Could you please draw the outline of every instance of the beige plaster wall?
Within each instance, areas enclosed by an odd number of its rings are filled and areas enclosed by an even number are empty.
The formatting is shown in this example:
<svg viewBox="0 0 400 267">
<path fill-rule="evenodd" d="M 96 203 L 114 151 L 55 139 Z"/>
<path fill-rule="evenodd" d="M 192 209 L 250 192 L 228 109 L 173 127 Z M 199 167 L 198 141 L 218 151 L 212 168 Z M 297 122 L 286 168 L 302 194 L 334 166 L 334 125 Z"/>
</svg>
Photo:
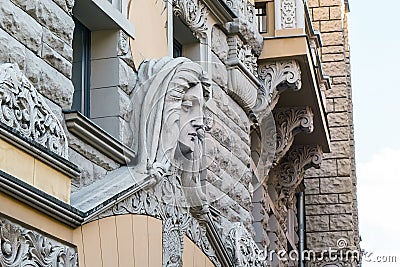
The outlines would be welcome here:
<svg viewBox="0 0 400 267">
<path fill-rule="evenodd" d="M 78 248 L 79 260 L 79 266 L 84 267 L 102 267 L 118 266 L 122 267 L 129 266 L 143 267 L 147 266 L 152 267 L 162 267 L 162 221 L 148 216 L 136 215 L 126 215 L 112 216 L 86 224 L 76 229 L 73 234 L 73 239 Z"/>
<path fill-rule="evenodd" d="M 31 185 L 64 202 L 69 203 L 70 201 L 71 181 L 69 177 L 56 170 L 47 164 L 44 163 L 34 157 L 2 139 L 0 139 L 0 170 L 1 170 Z"/>
<path fill-rule="evenodd" d="M 135 26 L 136 33 L 135 40 L 131 40 L 131 47 L 136 69 L 144 59 L 155 58 L 160 58 L 168 55 L 167 28 L 167 12 L 164 1 L 134 0 L 132 0 L 129 9 L 129 19 Z"/>
<path fill-rule="evenodd" d="M 187 236 L 184 236 L 184 241 L 183 262 L 183 267 L 213 267 L 215 266 L 201 250 L 201 249 L 196 246 Z"/>
</svg>

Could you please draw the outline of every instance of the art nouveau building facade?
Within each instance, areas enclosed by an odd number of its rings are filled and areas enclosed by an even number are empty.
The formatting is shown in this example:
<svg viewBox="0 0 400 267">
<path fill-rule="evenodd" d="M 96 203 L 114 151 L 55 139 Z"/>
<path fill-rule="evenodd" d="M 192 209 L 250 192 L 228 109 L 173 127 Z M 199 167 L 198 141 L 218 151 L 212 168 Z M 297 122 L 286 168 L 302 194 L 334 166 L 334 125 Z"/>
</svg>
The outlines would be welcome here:
<svg viewBox="0 0 400 267">
<path fill-rule="evenodd" d="M 347 22 L 348 2 L 344 0 L 185 0 L 162 1 L 136 0 L 0 0 L 0 266 L 137 266 L 359 266 L 359 244 Z"/>
</svg>

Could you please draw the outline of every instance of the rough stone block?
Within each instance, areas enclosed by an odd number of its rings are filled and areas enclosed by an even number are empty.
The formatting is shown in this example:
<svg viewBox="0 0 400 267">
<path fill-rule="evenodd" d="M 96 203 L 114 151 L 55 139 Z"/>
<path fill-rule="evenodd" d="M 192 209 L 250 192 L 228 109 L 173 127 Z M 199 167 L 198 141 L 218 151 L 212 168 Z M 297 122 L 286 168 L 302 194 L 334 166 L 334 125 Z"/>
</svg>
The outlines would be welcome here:
<svg viewBox="0 0 400 267">
<path fill-rule="evenodd" d="M 329 249 L 329 247 L 333 249 L 337 249 L 337 241 L 340 239 L 345 239 L 348 243 L 350 246 L 351 242 L 349 241 L 354 240 L 354 235 L 352 232 L 346 231 L 341 231 L 337 232 L 331 232 L 311 233 L 307 233 L 306 238 L 307 236 L 307 246 L 308 250 L 315 250 L 316 252 Z"/>
<path fill-rule="evenodd" d="M 339 7 L 330 7 L 329 10 L 330 8 L 329 12 L 329 16 L 331 20 L 338 19 L 342 19 L 342 7 L 338 6 Z"/>
<path fill-rule="evenodd" d="M 306 206 L 306 214 L 309 215 L 323 215 L 336 214 L 340 214 L 351 213 L 353 209 L 351 204 L 325 204 L 323 205 L 310 205 Z"/>
<path fill-rule="evenodd" d="M 337 175 L 337 169 L 336 160 L 332 159 L 327 159 L 322 161 L 320 169 L 311 168 L 306 171 L 306 176 L 309 177 L 332 177 Z"/>
<path fill-rule="evenodd" d="M 323 46 L 322 49 L 322 54 L 330 54 L 334 53 L 335 54 L 340 53 L 344 53 L 344 49 L 343 46 Z"/>
<path fill-rule="evenodd" d="M 329 229 L 329 216 L 327 215 L 323 215 L 325 216 L 307 216 L 306 218 L 307 232 L 313 232 L 328 231 Z"/>
<path fill-rule="evenodd" d="M 339 215 L 331 215 L 329 216 L 330 226 L 330 230 L 337 231 L 349 230 L 349 231 L 353 230 L 354 227 L 353 222 L 353 216 L 350 214 L 341 214 Z"/>
<path fill-rule="evenodd" d="M 335 85 L 331 90 L 327 90 L 326 93 L 326 97 L 329 98 L 347 97 L 349 93 L 349 87 L 347 86 L 339 85 Z"/>
<path fill-rule="evenodd" d="M 332 83 L 334 86 L 337 85 L 347 85 L 351 83 L 349 79 L 346 77 L 335 77 L 333 78 L 332 79 Z"/>
<path fill-rule="evenodd" d="M 318 194 L 320 193 L 319 188 L 319 178 L 306 178 L 304 179 L 305 191 L 306 195 L 314 194 Z"/>
<path fill-rule="evenodd" d="M 338 170 L 338 176 L 350 176 L 351 174 L 351 160 L 349 159 L 339 159 L 337 160 Z"/>
<path fill-rule="evenodd" d="M 341 20 L 333 20 L 329 21 L 321 21 L 320 24 L 320 29 L 322 33 L 331 32 L 342 32 L 343 28 L 343 25 Z"/>
<path fill-rule="evenodd" d="M 344 59 L 344 54 L 342 53 L 338 53 L 340 54 L 323 54 L 322 57 L 322 62 L 334 62 L 343 61 Z"/>
<path fill-rule="evenodd" d="M 323 69 L 326 74 L 333 77 L 334 76 L 345 76 L 348 74 L 349 70 L 346 66 L 346 64 L 343 60 L 342 62 L 329 62 L 323 63 Z"/>
<path fill-rule="evenodd" d="M 351 179 L 350 177 L 337 177 L 333 178 L 324 178 L 320 180 L 320 189 L 321 193 L 330 193 L 328 194 L 337 193 L 347 193 L 351 192 L 352 188 L 352 184 Z"/>
<path fill-rule="evenodd" d="M 49 46 L 56 51 L 70 62 L 72 63 L 73 57 L 73 51 L 71 46 L 69 45 L 64 41 L 55 35 L 49 30 L 45 28 L 43 30 L 43 41 Z"/>
<path fill-rule="evenodd" d="M 347 98 L 335 98 L 334 100 L 335 112 L 339 112 L 346 111 L 350 110 L 349 101 Z"/>
<path fill-rule="evenodd" d="M 342 1 L 341 3 L 341 0 L 320 0 L 320 6 L 337 6 L 341 5 Z"/>
<path fill-rule="evenodd" d="M 42 58 L 49 64 L 66 76 L 67 78 L 71 79 L 72 71 L 72 66 L 71 62 L 70 62 L 46 44 L 43 44 L 42 54 Z"/>
<path fill-rule="evenodd" d="M 308 204 L 334 204 L 338 203 L 338 195 L 336 194 L 326 194 L 324 195 L 306 195 L 305 198 L 305 203 Z M 325 181 L 325 178 L 321 180 L 321 184 L 324 179 Z M 322 185 L 320 186 L 322 187 Z M 322 188 L 321 189 L 322 192 Z"/>
<path fill-rule="evenodd" d="M 344 39 L 343 32 L 330 32 L 328 33 L 322 33 L 321 35 L 323 42 L 323 44 L 327 46 L 332 45 L 343 45 L 344 43 Z"/>
<path fill-rule="evenodd" d="M 349 140 L 350 136 L 349 135 L 349 128 L 347 127 L 331 127 L 330 130 L 331 135 L 331 139 L 332 141 L 336 141 Z"/>
<path fill-rule="evenodd" d="M 328 122 L 330 127 L 343 126 L 348 126 L 349 124 L 349 117 L 347 112 L 343 112 L 339 113 L 332 113 L 328 114 Z"/>
<path fill-rule="evenodd" d="M 327 154 L 324 154 L 325 158 L 329 159 L 332 158 L 348 158 L 351 156 L 350 145 L 348 141 L 335 141 L 331 142 L 331 153 Z"/>
<path fill-rule="evenodd" d="M 351 193 L 347 193 L 345 194 L 339 194 L 339 203 L 351 203 L 353 201 L 353 197 Z"/>
<path fill-rule="evenodd" d="M 46 97 L 50 99 L 55 103 L 59 105 L 64 109 L 70 109 L 72 104 L 72 100 L 74 89 L 73 85 L 70 79 L 69 79 L 53 68 L 40 58 L 36 56 L 32 53 L 26 49 L 26 75 L 28 78 L 37 89 L 41 93 Z"/>
<path fill-rule="evenodd" d="M 4 30 L 0 29 L 0 61 L 2 62 L 17 63 L 20 69 L 23 70 L 25 66 L 25 52 L 26 48 L 6 32 Z"/>
<path fill-rule="evenodd" d="M 0 27 L 36 54 L 40 54 L 41 43 L 42 33 L 42 26 L 38 23 L 30 16 L 18 7 L 8 0 L 0 0 Z"/>
<path fill-rule="evenodd" d="M 311 8 L 318 7 L 319 7 L 319 0 L 308 0 L 307 2 L 309 7 Z"/>
<path fill-rule="evenodd" d="M 224 88 L 227 86 L 228 80 L 228 73 L 225 65 L 220 60 L 216 55 L 212 54 L 212 77 L 213 81 L 223 88 Z"/>
<path fill-rule="evenodd" d="M 314 21 L 321 20 L 329 20 L 329 7 L 319 7 L 317 8 L 313 8 L 312 11 L 313 15 L 313 19 Z"/>
<path fill-rule="evenodd" d="M 40 23 L 51 31 L 57 36 L 64 40 L 68 45 L 72 46 L 73 31 L 75 25 L 72 17 L 62 10 L 57 4 L 50 0 L 32 0 L 26 7 L 26 11 Z"/>
</svg>

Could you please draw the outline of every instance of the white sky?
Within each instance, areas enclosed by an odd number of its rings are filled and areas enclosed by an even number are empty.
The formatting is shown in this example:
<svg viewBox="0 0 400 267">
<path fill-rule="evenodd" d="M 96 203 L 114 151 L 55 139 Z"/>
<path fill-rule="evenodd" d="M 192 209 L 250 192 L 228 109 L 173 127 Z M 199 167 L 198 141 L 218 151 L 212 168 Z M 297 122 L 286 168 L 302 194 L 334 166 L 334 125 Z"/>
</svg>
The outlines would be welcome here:
<svg viewBox="0 0 400 267">
<path fill-rule="evenodd" d="M 377 256 L 397 256 L 397 263 L 381 263 L 363 262 L 363 267 L 382 267 L 400 266 L 400 216 L 398 207 L 400 192 L 400 125 L 397 116 L 400 105 L 400 86 L 397 81 L 400 77 L 400 22 L 400 0 L 379 1 L 365 0 L 350 0 L 350 36 L 354 111 L 358 186 L 358 193 L 360 228 L 362 240 L 361 247 L 372 254 L 372 261 Z"/>
</svg>

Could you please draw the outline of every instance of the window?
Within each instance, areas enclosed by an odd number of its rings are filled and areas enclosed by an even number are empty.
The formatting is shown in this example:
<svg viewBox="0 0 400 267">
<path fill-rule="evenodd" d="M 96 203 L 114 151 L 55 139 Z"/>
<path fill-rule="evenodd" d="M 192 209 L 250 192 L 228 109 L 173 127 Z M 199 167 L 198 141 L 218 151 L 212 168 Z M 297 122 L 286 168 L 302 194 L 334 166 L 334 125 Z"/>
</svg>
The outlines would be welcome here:
<svg viewBox="0 0 400 267">
<path fill-rule="evenodd" d="M 257 19 L 258 29 L 260 33 L 267 33 L 268 31 L 268 26 L 267 7 L 267 2 L 259 2 L 255 4 L 256 14 Z"/>
<path fill-rule="evenodd" d="M 89 118 L 90 112 L 90 103 L 89 99 L 90 89 L 90 58 L 91 36 L 91 32 L 81 23 L 75 18 L 75 27 L 73 37 L 73 53 L 72 76 L 72 81 L 75 89 L 73 99 L 72 109 L 80 112 Z"/>
<path fill-rule="evenodd" d="M 174 39 L 173 46 L 173 57 L 179 57 L 181 56 L 186 57 L 194 61 L 201 61 L 201 51 L 200 44 L 199 40 L 195 38 L 191 30 L 183 23 L 179 17 L 174 16 L 173 21 L 173 35 Z"/>
<path fill-rule="evenodd" d="M 182 44 L 180 43 L 175 39 L 174 38 L 173 45 L 173 57 L 175 58 L 179 57 L 182 57 Z"/>
</svg>

